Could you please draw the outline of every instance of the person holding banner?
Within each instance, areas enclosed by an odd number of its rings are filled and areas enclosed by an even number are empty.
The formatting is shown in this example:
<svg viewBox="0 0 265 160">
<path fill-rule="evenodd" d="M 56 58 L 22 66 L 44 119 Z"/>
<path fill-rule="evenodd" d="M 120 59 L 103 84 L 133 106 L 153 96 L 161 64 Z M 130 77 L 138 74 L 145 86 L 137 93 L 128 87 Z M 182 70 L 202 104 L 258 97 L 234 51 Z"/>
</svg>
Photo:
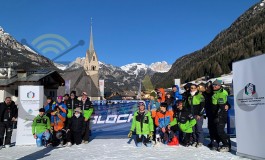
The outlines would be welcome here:
<svg viewBox="0 0 265 160">
<path fill-rule="evenodd" d="M 65 125 L 64 123 L 65 123 L 66 118 L 67 108 L 63 101 L 63 96 L 58 96 L 57 99 L 56 105 L 54 106 L 53 111 L 51 114 L 51 125 L 53 129 L 53 139 L 52 137 L 53 146 L 62 145 L 63 145 L 63 138 L 65 135 L 66 134 L 64 129 Z"/>
<path fill-rule="evenodd" d="M 15 122 L 18 115 L 18 111 L 17 107 L 13 101 L 12 101 L 10 97 L 6 97 L 4 102 L 0 103 L 0 149 L 2 149 L 3 145 L 3 140 L 4 142 L 5 148 L 9 148 L 11 144 L 11 139 L 13 127 L 13 123 Z M 4 137 L 5 134 L 5 139 Z"/>
<path fill-rule="evenodd" d="M 227 99 L 228 93 L 222 86 L 222 81 L 217 79 L 212 83 L 214 93 L 212 97 L 212 103 L 211 110 L 214 117 L 214 122 L 218 139 L 217 138 L 217 143 L 221 141 L 223 145 L 220 147 L 218 149 L 219 152 L 229 152 L 231 149 L 231 144 L 229 134 L 228 136 L 224 130 L 227 122 L 227 119 L 229 106 L 227 104 Z"/>
<path fill-rule="evenodd" d="M 50 121 L 49 117 L 45 115 L 45 110 L 46 109 L 42 108 L 40 109 L 39 110 L 39 114 L 38 116 L 34 118 L 32 125 L 32 133 L 35 139 L 36 139 L 36 143 L 38 147 L 45 146 L 46 146 L 49 144 L 47 143 L 50 137 Z"/>
<path fill-rule="evenodd" d="M 138 106 L 139 110 L 135 112 L 133 116 L 132 123 L 130 131 L 128 135 L 128 138 L 131 138 L 132 136 L 133 131 L 135 130 L 136 134 L 136 145 L 137 147 L 141 147 L 143 142 L 147 147 L 151 147 L 152 143 L 151 142 L 153 135 L 154 127 L 153 120 L 149 111 L 145 110 L 145 106 L 144 102 L 138 102 Z"/>
<path fill-rule="evenodd" d="M 86 122 L 86 126 L 85 131 L 83 138 L 83 143 L 87 144 L 89 142 L 90 128 L 90 118 L 92 114 L 94 109 L 93 110 L 92 103 L 88 97 L 87 93 L 85 92 L 83 92 L 82 95 L 81 102 L 80 100 L 79 107 L 80 107 L 85 118 L 84 121 Z"/>
</svg>

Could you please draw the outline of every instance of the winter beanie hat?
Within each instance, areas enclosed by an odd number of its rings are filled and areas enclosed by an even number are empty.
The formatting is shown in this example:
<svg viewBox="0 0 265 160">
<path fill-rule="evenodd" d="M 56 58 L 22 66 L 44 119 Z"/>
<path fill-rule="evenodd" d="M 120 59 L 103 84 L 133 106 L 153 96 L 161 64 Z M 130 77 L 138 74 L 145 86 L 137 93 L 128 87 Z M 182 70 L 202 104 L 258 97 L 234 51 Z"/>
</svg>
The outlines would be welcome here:
<svg viewBox="0 0 265 160">
<path fill-rule="evenodd" d="M 155 91 L 152 91 L 150 94 L 150 96 L 154 96 L 152 97 L 157 98 L 157 95 Z"/>
</svg>

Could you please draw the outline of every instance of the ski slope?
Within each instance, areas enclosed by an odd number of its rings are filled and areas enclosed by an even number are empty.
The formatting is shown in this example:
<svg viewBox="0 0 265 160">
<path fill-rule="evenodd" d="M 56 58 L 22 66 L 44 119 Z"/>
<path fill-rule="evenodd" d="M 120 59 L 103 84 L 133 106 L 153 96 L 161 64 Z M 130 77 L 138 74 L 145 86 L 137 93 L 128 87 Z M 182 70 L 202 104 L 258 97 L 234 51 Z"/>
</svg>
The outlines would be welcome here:
<svg viewBox="0 0 265 160">
<path fill-rule="evenodd" d="M 3 148 L 0 152 L 0 160 L 12 160 L 16 159 L 21 160 L 34 160 L 38 159 L 47 160 L 53 159 L 60 160 L 64 160 L 68 159 L 75 160 L 120 160 L 124 159 L 129 160 L 150 160 L 154 159 L 161 160 L 172 160 L 176 159 L 181 160 L 190 160 L 188 159 L 197 160 L 212 160 L 217 159 L 224 160 L 232 159 L 230 160 L 246 159 L 235 155 L 236 153 L 236 139 L 232 139 L 232 152 L 224 153 L 209 150 L 206 146 L 199 148 L 192 147 L 174 146 L 174 147 L 161 144 L 161 145 L 153 147 L 148 148 L 144 146 L 139 148 L 135 146 L 134 140 L 130 141 L 124 134 L 123 136 L 111 137 L 107 137 L 99 136 L 101 138 L 95 137 L 91 140 L 89 144 L 74 145 L 71 147 L 37 147 L 33 145 L 31 146 L 15 146 L 8 148 Z M 204 143 L 206 144 L 208 143 L 207 138 Z"/>
</svg>

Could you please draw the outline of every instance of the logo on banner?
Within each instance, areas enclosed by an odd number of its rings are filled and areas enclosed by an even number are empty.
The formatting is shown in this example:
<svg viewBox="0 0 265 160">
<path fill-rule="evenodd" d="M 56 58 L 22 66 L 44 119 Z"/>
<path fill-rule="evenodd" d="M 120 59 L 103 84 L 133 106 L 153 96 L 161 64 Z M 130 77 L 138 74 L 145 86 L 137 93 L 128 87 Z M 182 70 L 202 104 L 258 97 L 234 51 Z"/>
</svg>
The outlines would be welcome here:
<svg viewBox="0 0 265 160">
<path fill-rule="evenodd" d="M 29 98 L 33 99 L 35 97 L 35 93 L 31 91 L 27 93 L 27 98 Z"/>
<path fill-rule="evenodd" d="M 250 83 L 248 83 L 245 87 L 245 94 L 249 96 L 251 96 L 255 94 L 256 92 L 256 88 L 254 84 Z"/>
<path fill-rule="evenodd" d="M 238 94 L 237 95 L 236 100 L 239 107 L 241 109 L 245 111 L 253 111 L 257 106 L 264 105 L 265 103 L 265 101 L 264 96 L 259 96 L 256 90 L 256 88 L 255 84 L 249 83 L 241 90 L 240 90 Z"/>
</svg>

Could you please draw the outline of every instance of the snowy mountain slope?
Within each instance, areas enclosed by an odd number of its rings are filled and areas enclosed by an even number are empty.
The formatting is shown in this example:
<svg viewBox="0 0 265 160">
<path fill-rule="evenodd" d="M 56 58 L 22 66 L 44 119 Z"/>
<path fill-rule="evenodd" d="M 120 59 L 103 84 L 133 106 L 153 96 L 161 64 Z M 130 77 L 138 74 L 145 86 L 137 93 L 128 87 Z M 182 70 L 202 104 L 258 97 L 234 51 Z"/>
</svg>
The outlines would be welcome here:
<svg viewBox="0 0 265 160">
<path fill-rule="evenodd" d="M 146 72 L 149 68 L 150 69 L 155 72 L 161 72 L 161 73 L 169 71 L 171 67 L 172 66 L 167 63 L 168 62 L 163 61 L 161 62 L 157 62 L 150 64 L 152 65 L 147 65 L 143 63 L 133 63 L 122 66 L 121 69 L 122 69 L 130 74 L 134 74 L 136 75 L 138 74 L 140 70 L 145 70 Z"/>
<path fill-rule="evenodd" d="M 11 66 L 15 69 L 35 70 L 44 69 L 58 70 L 54 65 L 52 61 L 49 59 L 39 54 L 37 54 L 31 49 L 27 46 L 22 45 L 21 43 L 16 40 L 13 36 L 6 32 L 5 31 L 1 26 L 0 29 L 0 58 L 1 56 L 0 62 L 1 60 L 0 66 Z"/>
<path fill-rule="evenodd" d="M 164 61 L 163 62 L 159 62 L 153 63 L 149 66 L 145 64 L 141 63 L 134 63 L 130 64 L 120 67 L 114 66 L 110 64 L 106 64 L 102 62 L 99 61 L 99 75 L 100 79 L 104 79 L 105 83 L 106 91 L 117 91 L 117 92 L 126 90 L 130 90 L 137 91 L 139 87 L 139 82 L 144 79 L 146 75 L 150 76 L 157 72 L 165 72 L 169 70 L 171 66 Z M 67 65 L 57 64 L 55 64 L 56 66 L 65 72 L 71 71 L 82 68 L 84 64 L 85 60 L 84 56 L 83 58 L 78 57 L 76 60 Z"/>
</svg>

